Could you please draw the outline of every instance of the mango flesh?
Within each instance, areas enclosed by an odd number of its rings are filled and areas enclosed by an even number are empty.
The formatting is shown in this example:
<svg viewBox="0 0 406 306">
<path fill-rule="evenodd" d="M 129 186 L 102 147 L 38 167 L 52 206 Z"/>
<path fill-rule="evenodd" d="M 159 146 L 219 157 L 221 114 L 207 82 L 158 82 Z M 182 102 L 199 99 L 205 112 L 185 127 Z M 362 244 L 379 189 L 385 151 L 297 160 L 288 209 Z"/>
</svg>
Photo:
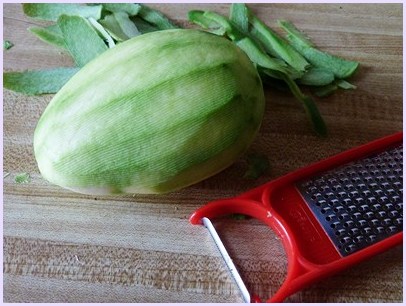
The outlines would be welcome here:
<svg viewBox="0 0 406 306">
<path fill-rule="evenodd" d="M 39 169 L 43 177 L 52 183 L 77 192 L 91 194 L 140 193 L 164 193 L 180 189 L 212 176 L 234 163 L 246 150 L 252 142 L 261 124 L 265 103 L 261 80 L 256 69 L 243 51 L 224 38 L 197 30 L 176 29 L 149 33 L 131 39 L 108 50 L 82 68 L 53 98 L 40 118 L 34 134 L 34 150 Z"/>
</svg>

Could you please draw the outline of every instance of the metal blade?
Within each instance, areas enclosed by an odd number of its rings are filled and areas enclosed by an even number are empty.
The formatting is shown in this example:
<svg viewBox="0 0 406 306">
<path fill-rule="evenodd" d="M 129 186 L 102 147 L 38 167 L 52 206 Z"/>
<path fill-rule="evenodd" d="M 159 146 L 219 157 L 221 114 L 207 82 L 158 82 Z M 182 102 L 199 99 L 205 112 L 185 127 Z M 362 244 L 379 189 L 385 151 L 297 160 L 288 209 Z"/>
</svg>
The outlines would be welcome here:
<svg viewBox="0 0 406 306">
<path fill-rule="evenodd" d="M 203 223 L 208 230 L 212 237 L 228 267 L 237 285 L 240 290 L 244 300 L 246 303 L 250 303 L 250 295 L 239 273 L 220 238 L 212 223 L 207 217 L 202 218 Z"/>
</svg>

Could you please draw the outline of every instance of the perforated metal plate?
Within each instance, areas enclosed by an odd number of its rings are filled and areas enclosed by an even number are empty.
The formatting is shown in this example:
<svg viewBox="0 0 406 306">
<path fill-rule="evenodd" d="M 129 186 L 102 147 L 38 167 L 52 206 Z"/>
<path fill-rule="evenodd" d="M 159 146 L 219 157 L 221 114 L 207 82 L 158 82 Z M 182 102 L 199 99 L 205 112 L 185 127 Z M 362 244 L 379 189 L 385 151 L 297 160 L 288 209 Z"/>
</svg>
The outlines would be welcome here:
<svg viewBox="0 0 406 306">
<path fill-rule="evenodd" d="M 301 182 L 296 186 L 297 188 L 341 255 L 345 256 L 371 245 L 401 231 L 403 226 L 403 146 L 399 145 L 383 152 L 378 153 L 327 172 L 306 181 Z"/>
</svg>

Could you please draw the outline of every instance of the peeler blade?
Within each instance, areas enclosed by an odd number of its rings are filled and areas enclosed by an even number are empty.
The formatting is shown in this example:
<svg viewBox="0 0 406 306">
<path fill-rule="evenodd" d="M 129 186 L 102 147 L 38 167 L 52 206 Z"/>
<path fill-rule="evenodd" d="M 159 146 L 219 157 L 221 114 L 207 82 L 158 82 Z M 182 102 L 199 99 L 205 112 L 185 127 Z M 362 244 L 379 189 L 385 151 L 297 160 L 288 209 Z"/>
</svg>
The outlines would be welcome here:
<svg viewBox="0 0 406 306">
<path fill-rule="evenodd" d="M 203 223 L 208 230 L 219 250 L 226 264 L 236 283 L 240 291 L 243 298 L 246 303 L 250 303 L 251 301 L 250 295 L 239 273 L 227 251 L 216 230 L 209 218 L 205 217 L 201 219 Z"/>
</svg>

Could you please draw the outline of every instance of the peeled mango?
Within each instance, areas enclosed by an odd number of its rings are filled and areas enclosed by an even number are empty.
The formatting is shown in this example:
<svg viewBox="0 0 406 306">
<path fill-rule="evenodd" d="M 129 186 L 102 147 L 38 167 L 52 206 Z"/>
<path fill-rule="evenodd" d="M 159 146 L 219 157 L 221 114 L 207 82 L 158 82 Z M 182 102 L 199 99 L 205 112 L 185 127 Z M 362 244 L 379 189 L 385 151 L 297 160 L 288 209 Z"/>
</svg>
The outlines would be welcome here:
<svg viewBox="0 0 406 306">
<path fill-rule="evenodd" d="M 53 98 L 41 116 L 34 134 L 34 152 L 42 176 L 50 182 L 73 191 L 90 194 L 145 193 L 164 193 L 177 190 L 205 179 L 221 171 L 232 164 L 247 150 L 259 129 L 263 116 L 265 103 L 261 80 L 256 69 L 245 53 L 227 39 L 203 31 L 188 29 L 175 29 L 149 33 L 130 39 L 103 53 L 83 67 Z"/>
</svg>

